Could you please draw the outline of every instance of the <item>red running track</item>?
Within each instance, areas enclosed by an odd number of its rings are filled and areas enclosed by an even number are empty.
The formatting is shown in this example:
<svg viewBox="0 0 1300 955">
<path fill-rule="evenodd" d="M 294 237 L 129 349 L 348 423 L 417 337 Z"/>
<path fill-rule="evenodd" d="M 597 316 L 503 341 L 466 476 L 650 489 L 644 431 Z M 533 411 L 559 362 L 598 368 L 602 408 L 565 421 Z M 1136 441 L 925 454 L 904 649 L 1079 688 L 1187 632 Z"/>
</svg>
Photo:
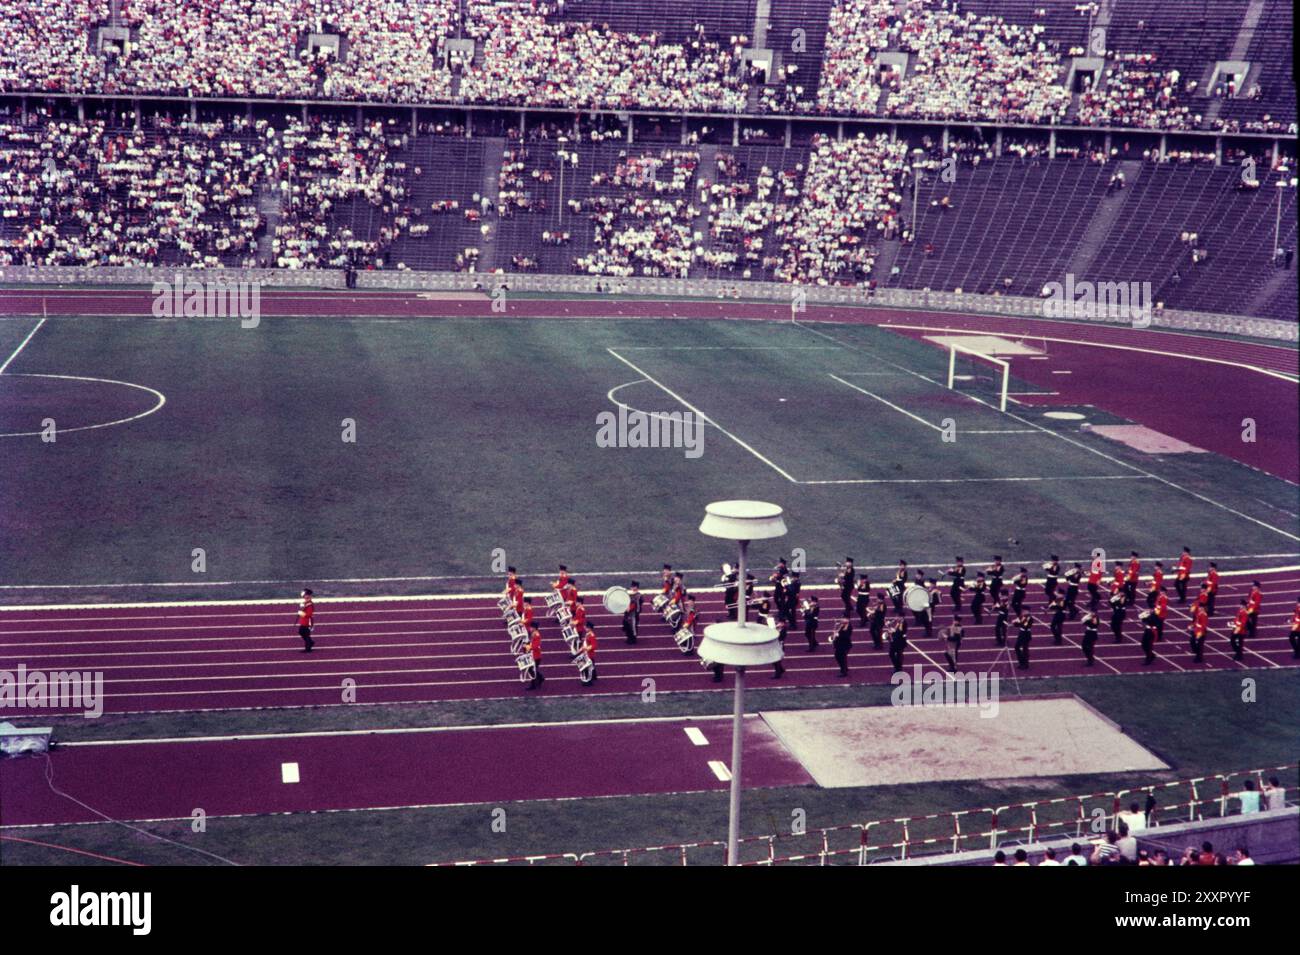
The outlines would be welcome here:
<svg viewBox="0 0 1300 955">
<path fill-rule="evenodd" d="M 696 657 L 680 654 L 667 627 L 647 606 L 640 640 L 634 647 L 624 643 L 618 619 L 604 612 L 593 595 L 589 617 L 600 638 L 597 683 L 583 688 L 553 620 L 542 620 L 544 687 L 530 692 L 520 683 L 505 629 L 493 598 L 473 597 L 317 601 L 315 653 L 303 654 L 295 626 L 295 603 L 99 606 L 76 609 L 17 608 L 0 611 L 0 671 L 102 672 L 105 713 L 391 703 L 576 694 L 640 695 L 651 678 L 657 692 L 720 689 Z M 1195 664 L 1186 645 L 1187 612 L 1174 603 L 1155 664 L 1144 666 L 1135 612 L 1129 612 L 1123 643 L 1112 643 L 1105 614 L 1095 667 L 1087 669 L 1079 645 L 1081 622 L 1067 622 L 1065 643 L 1054 646 L 1043 617 L 1043 588 L 1032 584 L 1027 605 L 1039 618 L 1032 646 L 1030 671 L 1016 671 L 992 638 L 992 618 L 968 626 L 960 660 L 963 671 L 999 670 L 1005 676 L 1052 676 L 1296 666 L 1286 634 L 1300 583 L 1300 567 L 1260 573 L 1266 596 L 1258 632 L 1240 663 L 1229 656 L 1228 622 L 1253 575 L 1225 576 L 1203 664 Z M 856 630 L 848 679 L 840 678 L 825 640 L 835 617 L 834 597 L 824 600 L 821 647 L 806 654 L 801 629 L 788 639 L 784 685 L 886 684 L 891 671 L 885 651 L 874 649 L 866 632 Z M 949 618 L 946 594 L 933 638 L 913 626 L 905 663 L 942 666 L 944 646 L 937 633 Z M 699 593 L 700 612 L 705 622 L 721 618 L 721 594 Z M 32 717 L 35 712 L 1 701 L 0 718 Z M 770 686 L 769 673 L 757 671 L 752 682 Z"/>
<path fill-rule="evenodd" d="M 0 826 L 95 822 L 103 819 L 55 789 L 118 820 L 190 819 L 196 808 L 211 816 L 370 809 L 719 790 L 729 786 L 708 764 L 730 762 L 730 717 L 647 720 L 372 732 L 66 745 L 46 757 L 12 758 L 0 775 Z M 759 716 L 747 717 L 743 774 L 747 788 L 811 785 L 812 779 Z M 285 763 L 296 764 L 300 782 L 286 783 L 282 769 Z M 702 746 L 685 733 L 687 727 L 695 730 Z"/>
</svg>

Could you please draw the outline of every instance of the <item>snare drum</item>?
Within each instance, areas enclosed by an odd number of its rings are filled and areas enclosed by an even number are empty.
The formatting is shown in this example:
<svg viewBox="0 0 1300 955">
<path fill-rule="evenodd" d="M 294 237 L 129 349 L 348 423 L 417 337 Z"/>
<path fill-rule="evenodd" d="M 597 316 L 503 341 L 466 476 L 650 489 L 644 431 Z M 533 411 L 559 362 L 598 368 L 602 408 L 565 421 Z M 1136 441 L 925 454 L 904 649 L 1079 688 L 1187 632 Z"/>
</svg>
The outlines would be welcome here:
<svg viewBox="0 0 1300 955">
<path fill-rule="evenodd" d="M 590 685 L 594 676 L 594 665 L 590 659 L 586 652 L 581 652 L 575 657 L 574 662 L 578 668 L 580 681 L 583 685 Z"/>
<path fill-rule="evenodd" d="M 528 644 L 527 636 L 522 635 L 516 636 L 512 635 L 511 642 L 511 652 L 517 655 L 523 653 Z"/>
<path fill-rule="evenodd" d="M 546 606 L 549 611 L 554 611 L 558 607 L 562 607 L 564 603 L 563 597 L 556 591 L 551 591 L 546 594 L 545 600 Z"/>
<path fill-rule="evenodd" d="M 531 654 L 525 653 L 521 653 L 516 658 L 516 662 L 519 672 L 520 681 L 524 683 L 531 683 L 536 677 L 536 666 Z"/>
<path fill-rule="evenodd" d="M 694 635 L 693 630 L 689 627 L 683 627 L 675 632 L 674 637 L 676 643 L 683 654 L 690 654 L 694 649 Z"/>
<path fill-rule="evenodd" d="M 513 607 L 513 602 L 508 596 L 502 596 L 497 600 L 497 605 L 500 611 L 504 614 L 510 612 Z"/>
<path fill-rule="evenodd" d="M 664 609 L 663 617 L 665 621 L 671 628 L 676 629 L 680 626 L 683 616 L 682 608 L 675 606 Z"/>
<path fill-rule="evenodd" d="M 655 596 L 652 600 L 652 608 L 656 611 L 662 611 L 664 607 L 668 604 L 670 599 L 668 595 L 662 593 Z"/>
</svg>

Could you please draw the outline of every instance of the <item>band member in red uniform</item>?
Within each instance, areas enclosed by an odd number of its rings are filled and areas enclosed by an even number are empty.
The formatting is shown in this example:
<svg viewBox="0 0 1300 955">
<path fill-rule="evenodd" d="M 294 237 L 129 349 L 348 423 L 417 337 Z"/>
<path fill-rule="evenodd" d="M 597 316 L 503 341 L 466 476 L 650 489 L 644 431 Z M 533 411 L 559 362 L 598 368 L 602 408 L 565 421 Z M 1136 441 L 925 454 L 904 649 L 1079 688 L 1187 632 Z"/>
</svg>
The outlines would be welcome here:
<svg viewBox="0 0 1300 955">
<path fill-rule="evenodd" d="M 541 633 L 535 626 L 529 629 L 529 650 L 533 659 L 535 676 L 529 684 L 528 689 L 535 689 L 543 683 L 545 678 L 542 673 L 540 666 L 541 654 Z"/>
<path fill-rule="evenodd" d="M 1161 587 L 1156 595 L 1153 610 L 1155 615 L 1156 635 L 1157 640 L 1163 640 L 1163 632 L 1168 613 L 1168 596 L 1165 588 Z"/>
<path fill-rule="evenodd" d="M 520 611 L 520 615 L 522 622 L 526 629 L 533 626 L 534 616 L 534 611 L 532 605 L 532 599 L 528 597 L 524 597 L 522 610 Z"/>
<path fill-rule="evenodd" d="M 639 626 L 639 619 L 642 609 L 644 597 L 639 588 L 639 584 L 636 580 L 630 582 L 629 593 L 629 605 L 623 616 L 623 630 L 627 644 L 636 644 Z"/>
<path fill-rule="evenodd" d="M 661 578 L 661 593 L 666 596 L 670 595 L 672 589 L 673 575 L 671 565 L 664 563 Z"/>
<path fill-rule="evenodd" d="M 1100 556 L 1095 556 L 1091 563 L 1087 584 L 1090 597 L 1090 611 L 1095 612 L 1100 604 L 1100 582 L 1104 572 L 1104 559 Z"/>
<path fill-rule="evenodd" d="M 1215 612 L 1215 603 L 1219 586 L 1219 573 L 1217 569 L 1217 562 L 1211 561 L 1205 579 L 1205 584 L 1207 585 L 1208 595 L 1206 608 L 1209 615 L 1213 616 Z"/>
<path fill-rule="evenodd" d="M 680 627 L 683 628 L 690 628 L 693 630 L 699 618 L 699 616 L 696 606 L 696 600 L 694 596 L 687 596 L 686 601 L 685 612 Z"/>
<path fill-rule="evenodd" d="M 1190 579 L 1193 563 L 1193 559 L 1189 548 L 1184 546 L 1175 574 L 1175 589 L 1178 594 L 1180 604 L 1185 604 L 1187 600 L 1187 587 Z"/>
<path fill-rule="evenodd" d="M 1248 635 L 1252 638 L 1256 635 L 1259 613 L 1262 603 L 1263 596 L 1261 583 L 1257 580 L 1252 582 L 1252 587 L 1247 599 L 1248 623 Z"/>
<path fill-rule="evenodd" d="M 1296 606 L 1293 612 L 1289 636 L 1289 640 L 1293 650 L 1293 657 L 1300 660 L 1300 598 L 1297 598 Z"/>
<path fill-rule="evenodd" d="M 1136 599 L 1136 590 L 1139 582 L 1141 566 L 1138 553 L 1133 550 L 1129 563 L 1125 583 L 1125 599 L 1127 604 L 1132 605 Z"/>
<path fill-rule="evenodd" d="M 512 593 L 508 588 L 508 593 L 512 601 L 515 612 L 521 616 L 523 615 L 526 605 L 526 601 L 525 590 L 521 583 L 515 580 L 513 584 L 513 588 Z"/>
<path fill-rule="evenodd" d="M 1112 599 L 1118 591 L 1123 598 L 1126 578 L 1125 571 L 1122 563 L 1116 561 L 1114 568 L 1110 591 Z"/>
<path fill-rule="evenodd" d="M 560 564 L 557 580 L 553 581 L 551 585 L 553 590 L 562 591 L 569 581 L 569 576 L 566 565 Z"/>
<path fill-rule="evenodd" d="M 586 654 L 592 665 L 590 682 L 595 683 L 597 676 L 595 664 L 595 657 L 598 645 L 596 634 L 593 628 L 587 627 L 584 634 L 584 641 L 581 648 Z"/>
<path fill-rule="evenodd" d="M 1249 620 L 1248 602 L 1244 597 L 1240 602 L 1239 608 L 1234 619 L 1230 640 L 1230 644 L 1234 652 L 1234 660 L 1243 660 L 1244 642 L 1248 630 Z"/>
<path fill-rule="evenodd" d="M 505 586 L 505 595 L 513 600 L 515 590 L 518 585 L 518 578 L 516 568 L 512 566 L 507 568 L 507 578 Z"/>
<path fill-rule="evenodd" d="M 587 616 L 583 599 L 575 594 L 574 602 L 570 607 L 570 611 L 572 618 L 572 624 L 576 632 L 580 634 L 584 633 L 587 623 Z"/>
<path fill-rule="evenodd" d="M 1163 585 L 1164 573 L 1162 561 L 1156 561 L 1154 565 L 1150 586 L 1147 593 L 1147 604 L 1148 608 L 1154 607 L 1158 594 L 1161 590 Z"/>
<path fill-rule="evenodd" d="M 304 648 L 302 652 L 311 652 L 315 642 L 312 637 L 314 608 L 312 589 L 304 589 L 300 596 L 300 604 L 297 617 L 298 633 L 304 642 Z"/>
<path fill-rule="evenodd" d="M 1198 603 L 1195 608 L 1191 631 L 1190 648 L 1196 662 L 1203 662 L 1203 647 L 1208 630 L 1209 618 L 1204 604 Z"/>
</svg>

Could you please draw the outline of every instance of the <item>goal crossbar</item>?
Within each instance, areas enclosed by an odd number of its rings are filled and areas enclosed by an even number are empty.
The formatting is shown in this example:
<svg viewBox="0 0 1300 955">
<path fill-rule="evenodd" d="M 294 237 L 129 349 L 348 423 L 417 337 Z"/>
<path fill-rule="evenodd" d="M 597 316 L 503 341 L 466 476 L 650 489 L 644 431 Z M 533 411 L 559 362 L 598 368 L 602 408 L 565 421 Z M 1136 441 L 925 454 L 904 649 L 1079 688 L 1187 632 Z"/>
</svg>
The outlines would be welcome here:
<svg viewBox="0 0 1300 955">
<path fill-rule="evenodd" d="M 1010 372 L 1010 363 L 1006 361 L 976 350 L 954 343 L 948 343 L 949 356 L 947 386 L 949 390 L 955 390 L 957 357 L 960 353 L 988 363 L 1001 370 L 1001 379 L 998 391 L 998 410 L 1005 413 L 1007 408 Z"/>
</svg>

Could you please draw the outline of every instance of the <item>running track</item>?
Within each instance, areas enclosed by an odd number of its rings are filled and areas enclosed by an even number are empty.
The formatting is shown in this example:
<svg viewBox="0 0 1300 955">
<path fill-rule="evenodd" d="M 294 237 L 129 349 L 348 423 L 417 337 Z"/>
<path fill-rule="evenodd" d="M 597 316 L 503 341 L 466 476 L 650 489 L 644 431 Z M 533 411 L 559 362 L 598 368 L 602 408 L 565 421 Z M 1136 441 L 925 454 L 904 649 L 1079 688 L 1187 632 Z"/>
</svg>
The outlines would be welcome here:
<svg viewBox="0 0 1300 955">
<path fill-rule="evenodd" d="M 529 692 L 519 681 L 505 628 L 492 597 L 433 597 L 373 600 L 317 600 L 315 653 L 303 654 L 295 628 L 295 603 L 89 606 L 77 609 L 11 608 L 0 612 L 0 671 L 102 671 L 106 713 L 392 703 L 577 694 L 640 695 L 652 678 L 657 692 L 722 689 L 694 656 L 681 655 L 666 626 L 647 606 L 640 642 L 630 647 L 622 638 L 618 619 L 604 612 L 595 594 L 588 596 L 589 617 L 599 636 L 598 681 L 583 688 L 552 620 L 542 619 L 544 686 Z M 960 658 L 962 670 L 999 670 L 1004 678 L 1213 669 L 1277 668 L 1295 666 L 1286 634 L 1300 583 L 1300 566 L 1260 574 L 1266 596 L 1258 632 L 1241 663 L 1230 658 L 1226 637 L 1231 616 L 1254 575 L 1225 576 L 1203 664 L 1193 663 L 1186 644 L 1187 613 L 1174 602 L 1156 663 L 1144 666 L 1135 611 L 1129 611 L 1123 643 L 1112 643 L 1104 613 L 1095 667 L 1086 669 L 1079 645 L 1081 622 L 1067 623 L 1065 643 L 1054 645 L 1047 630 L 1041 586 L 1031 585 L 1028 606 L 1038 618 L 1028 672 L 1015 670 L 992 638 L 992 618 L 968 627 Z M 875 650 L 866 632 L 856 631 L 849 679 L 840 678 L 825 641 L 836 615 L 834 595 L 823 594 L 822 645 L 816 653 L 805 653 L 801 630 L 788 639 L 784 685 L 886 684 L 891 670 L 884 650 Z M 906 662 L 943 666 L 943 644 L 937 632 L 949 619 L 946 592 L 934 638 L 913 627 Z M 699 593 L 701 615 L 706 622 L 721 618 L 721 594 Z M 0 705 L 0 717 L 33 716 L 33 711 Z M 754 682 L 769 684 L 769 673 L 757 670 Z M 355 701 L 343 699 L 355 681 Z"/>
<path fill-rule="evenodd" d="M 210 816 L 390 808 L 719 790 L 729 787 L 729 776 L 710 767 L 730 763 L 730 717 L 706 717 L 486 727 L 63 745 L 51 756 L 9 760 L 0 776 L 0 827 L 102 821 L 80 801 L 117 820 L 189 819 L 197 807 Z M 759 716 L 749 716 L 746 723 L 743 780 L 748 787 L 808 786 L 812 780 Z M 296 766 L 299 782 L 285 782 L 284 764 Z"/>
</svg>

